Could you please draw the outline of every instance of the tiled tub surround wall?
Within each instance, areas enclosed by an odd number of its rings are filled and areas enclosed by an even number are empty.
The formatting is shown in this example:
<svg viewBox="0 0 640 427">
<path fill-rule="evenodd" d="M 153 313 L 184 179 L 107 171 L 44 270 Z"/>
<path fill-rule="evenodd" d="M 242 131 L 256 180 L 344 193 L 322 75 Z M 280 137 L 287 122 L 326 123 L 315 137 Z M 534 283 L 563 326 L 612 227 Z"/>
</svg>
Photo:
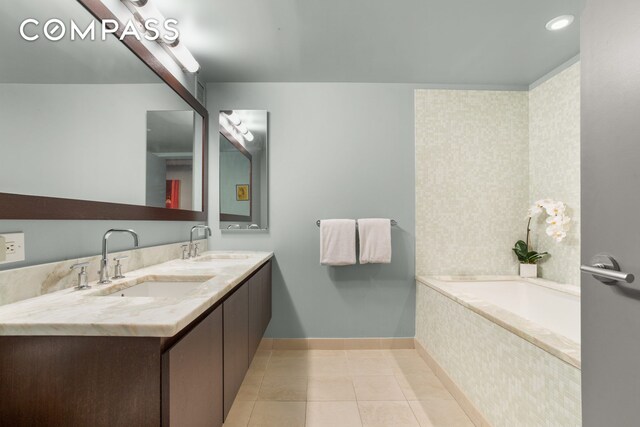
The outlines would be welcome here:
<svg viewBox="0 0 640 427">
<path fill-rule="evenodd" d="M 529 184 L 530 202 L 548 197 L 563 201 L 567 203 L 572 221 L 571 231 L 563 242 L 557 244 L 546 236 L 544 219 L 540 218 L 532 226 L 532 242 L 536 251 L 550 251 L 551 256 L 540 265 L 540 276 L 562 283 L 580 285 L 580 273 L 578 268 L 580 260 L 580 64 L 579 62 L 532 89 L 529 94 L 529 133 L 530 137 L 529 150 Z"/>
<path fill-rule="evenodd" d="M 415 90 L 416 189 L 416 265 L 418 275 L 459 274 L 515 274 L 516 264 L 510 249 L 523 232 L 525 225 L 524 217 L 528 203 L 528 92 L 447 90 Z"/>
<path fill-rule="evenodd" d="M 75 286 L 77 283 L 78 271 L 69 270 L 71 266 L 77 263 L 86 262 L 91 263 L 88 269 L 89 281 L 97 281 L 101 255 L 75 259 L 10 270 L 0 271 L 0 306 L 50 293 Z M 109 253 L 110 267 L 110 276 L 112 276 L 115 256 L 127 255 L 129 258 L 122 260 L 123 267 L 126 277 L 126 272 L 162 263 L 169 260 L 181 258 L 183 251 L 181 246 L 189 242 L 171 244 Z M 197 240 L 202 253 L 207 250 L 207 240 Z"/>
<path fill-rule="evenodd" d="M 550 252 L 551 256 L 540 264 L 540 276 L 560 283 L 579 285 L 580 239 L 580 63 L 579 61 L 526 92 L 446 90 L 415 90 L 416 169 L 416 270 L 418 275 L 456 274 L 460 275 L 517 274 L 517 262 L 510 250 L 517 239 L 524 239 L 526 210 L 533 201 L 548 197 L 564 201 L 569 206 L 572 226 L 567 238 L 559 245 L 546 236 L 543 216 L 532 226 L 532 243 L 537 250 Z"/>
<path fill-rule="evenodd" d="M 424 348 L 428 354 L 442 369 L 473 407 L 477 408 L 491 426 L 498 427 L 581 426 L 580 368 L 562 360 L 530 342 L 488 319 L 486 307 L 483 315 L 462 304 L 432 284 L 428 285 L 417 282 L 416 342 L 419 349 Z M 476 300 L 475 307 L 482 307 L 482 303 Z M 425 283 L 429 283 L 428 279 L 421 278 Z"/>
</svg>

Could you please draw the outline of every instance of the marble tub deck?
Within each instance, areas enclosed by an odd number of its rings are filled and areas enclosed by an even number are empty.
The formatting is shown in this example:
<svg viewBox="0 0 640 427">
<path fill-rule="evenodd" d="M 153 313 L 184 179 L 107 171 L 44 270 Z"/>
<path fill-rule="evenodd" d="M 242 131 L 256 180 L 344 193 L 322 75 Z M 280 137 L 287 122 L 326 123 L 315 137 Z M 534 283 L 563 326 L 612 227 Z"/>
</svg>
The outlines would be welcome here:
<svg viewBox="0 0 640 427">
<path fill-rule="evenodd" d="M 71 288 L 6 305 L 0 307 L 0 335 L 130 336 L 172 337 L 212 306 L 274 255 L 269 252 L 205 252 L 198 259 L 213 255 L 239 255 L 243 258 L 218 258 L 206 261 L 174 260 L 126 273 L 124 278 L 107 285 L 98 285 L 94 282 L 90 283 L 92 289 L 78 290 Z M 105 296 L 147 276 L 166 281 L 192 281 L 207 280 L 180 298 L 130 297 L 117 298 Z"/>
<path fill-rule="evenodd" d="M 524 279 L 517 276 L 479 276 L 475 277 L 465 276 L 418 276 L 416 279 L 418 283 L 429 287 L 520 337 L 528 341 L 565 362 L 579 369 L 581 368 L 581 345 L 572 340 L 540 326 L 535 323 L 483 300 L 459 290 L 449 282 L 462 281 L 519 280 L 561 291 L 573 295 L 580 296 L 579 288 L 569 285 L 563 285 L 541 279 Z"/>
</svg>

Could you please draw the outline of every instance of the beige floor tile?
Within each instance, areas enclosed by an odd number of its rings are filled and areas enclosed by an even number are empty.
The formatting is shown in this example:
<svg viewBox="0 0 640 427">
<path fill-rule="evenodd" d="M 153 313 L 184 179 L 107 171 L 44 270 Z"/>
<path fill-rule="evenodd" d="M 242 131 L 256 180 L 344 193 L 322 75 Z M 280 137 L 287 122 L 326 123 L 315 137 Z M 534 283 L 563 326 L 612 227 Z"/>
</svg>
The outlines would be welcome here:
<svg viewBox="0 0 640 427">
<path fill-rule="evenodd" d="M 307 358 L 285 358 L 272 356 L 268 364 L 264 375 L 279 376 L 306 376 L 309 372 L 309 362 Z"/>
<path fill-rule="evenodd" d="M 271 356 L 274 359 L 305 359 L 309 358 L 310 354 L 310 350 L 273 350 Z"/>
<path fill-rule="evenodd" d="M 309 358 L 325 358 L 342 357 L 346 358 L 346 354 L 345 350 L 337 349 L 311 349 L 307 351 Z"/>
<path fill-rule="evenodd" d="M 308 350 L 308 340 L 304 339 L 274 339 L 272 347 L 275 350 Z"/>
<path fill-rule="evenodd" d="M 474 427 L 474 425 L 455 400 L 452 398 L 450 399 L 431 399 L 424 401 L 415 401 L 409 402 L 410 406 L 419 422 L 421 427 Z"/>
<path fill-rule="evenodd" d="M 349 373 L 354 376 L 359 375 L 394 375 L 394 366 L 388 358 L 362 358 L 360 359 L 349 359 L 348 361 Z"/>
<path fill-rule="evenodd" d="M 411 409 L 407 401 L 401 402 L 358 402 L 361 417 L 364 427 L 419 427 L 418 422 Z"/>
<path fill-rule="evenodd" d="M 444 399 L 453 398 L 442 384 L 438 378 L 433 373 L 429 372 L 430 373 L 422 373 L 409 376 L 400 375 L 396 375 L 396 379 L 403 393 L 407 400 L 422 400 L 436 398 Z"/>
<path fill-rule="evenodd" d="M 408 377 L 417 375 L 418 374 L 426 374 L 434 372 L 430 368 L 421 358 L 405 357 L 396 357 L 391 359 L 391 363 L 395 374 L 408 376 Z"/>
<path fill-rule="evenodd" d="M 306 402 L 287 402 L 265 401 L 257 401 L 254 407 L 249 423 L 249 427 L 304 427 L 306 414 Z"/>
<path fill-rule="evenodd" d="M 388 359 L 390 356 L 390 350 L 384 349 L 362 349 L 358 350 L 346 350 L 346 354 L 348 359 L 352 360 L 367 359 L 372 359 L 377 358 Z"/>
<path fill-rule="evenodd" d="M 355 401 L 356 399 L 352 378 L 348 376 L 321 376 L 319 377 L 309 377 L 308 383 L 307 401 Z"/>
<path fill-rule="evenodd" d="M 260 386 L 252 385 L 242 385 L 239 390 L 236 397 L 235 401 L 253 401 L 257 400 L 259 390 Z"/>
<path fill-rule="evenodd" d="M 306 427 L 362 427 L 358 406 L 356 402 L 307 402 Z"/>
<path fill-rule="evenodd" d="M 392 359 L 403 359 L 410 358 L 416 360 L 420 360 L 426 364 L 419 354 L 415 349 L 392 349 L 387 351 Z"/>
<path fill-rule="evenodd" d="M 353 381 L 356 397 L 358 401 L 402 401 L 406 400 L 404 395 L 394 376 L 354 376 Z"/>
<path fill-rule="evenodd" d="M 258 396 L 258 400 L 281 401 L 306 401 L 307 397 L 307 376 L 265 376 L 261 385 Z"/>
<path fill-rule="evenodd" d="M 249 422 L 250 418 L 255 402 L 251 401 L 242 401 L 236 400 L 233 405 L 224 423 L 224 427 L 247 427 Z"/>
<path fill-rule="evenodd" d="M 339 375 L 349 375 L 350 372 L 348 363 L 346 357 L 342 356 L 337 356 L 333 357 L 319 357 L 308 359 L 308 375 L 313 376 L 319 376 L 328 375 L 332 376 Z"/>
</svg>

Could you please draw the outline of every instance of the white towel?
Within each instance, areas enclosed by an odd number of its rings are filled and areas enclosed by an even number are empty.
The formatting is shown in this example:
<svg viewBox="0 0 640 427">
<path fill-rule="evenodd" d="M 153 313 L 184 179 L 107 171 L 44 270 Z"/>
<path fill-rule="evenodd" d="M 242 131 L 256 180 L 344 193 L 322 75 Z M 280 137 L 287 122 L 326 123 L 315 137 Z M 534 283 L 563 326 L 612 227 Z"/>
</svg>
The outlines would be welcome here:
<svg viewBox="0 0 640 427">
<path fill-rule="evenodd" d="M 391 262 L 392 247 L 391 246 L 391 219 L 359 219 L 358 224 L 360 247 L 360 264 L 377 263 L 382 263 L 387 264 Z"/>
<path fill-rule="evenodd" d="M 356 264 L 356 221 L 348 219 L 334 219 L 330 220 L 322 220 L 320 224 L 320 260 L 321 264 L 334 266 L 351 265 Z"/>
</svg>

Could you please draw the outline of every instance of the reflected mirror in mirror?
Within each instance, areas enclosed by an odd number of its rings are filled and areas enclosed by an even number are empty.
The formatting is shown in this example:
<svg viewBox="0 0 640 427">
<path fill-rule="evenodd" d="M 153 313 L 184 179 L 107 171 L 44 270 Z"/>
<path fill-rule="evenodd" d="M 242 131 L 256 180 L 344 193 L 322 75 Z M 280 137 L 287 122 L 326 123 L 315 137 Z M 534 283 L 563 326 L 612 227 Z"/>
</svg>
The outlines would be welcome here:
<svg viewBox="0 0 640 427">
<path fill-rule="evenodd" d="M 263 110 L 224 110 L 219 113 L 219 174 L 220 228 L 227 230 L 268 229 L 268 112 Z"/>
<path fill-rule="evenodd" d="M 171 209 L 202 211 L 203 139 L 203 117 L 113 35 L 103 40 L 71 40 L 68 36 L 54 43 L 42 36 L 34 42 L 23 41 L 17 30 L 25 17 L 31 17 L 43 23 L 53 16 L 66 23 L 74 22 L 85 29 L 94 18 L 79 2 L 65 0 L 49 0 L 45 2 L 0 2 L 0 12 L 4 25 L 0 29 L 0 56 L 13 59 L 0 62 L 0 193 L 5 193 L 143 206 L 166 207 L 169 199 Z M 42 25 L 29 27 L 32 32 L 42 31 Z"/>
<path fill-rule="evenodd" d="M 193 210 L 201 205 L 202 188 L 199 180 L 201 176 L 202 153 L 201 140 L 195 131 L 198 125 L 197 116 L 193 111 L 148 111 L 147 116 L 146 204 L 148 206 Z"/>
</svg>

